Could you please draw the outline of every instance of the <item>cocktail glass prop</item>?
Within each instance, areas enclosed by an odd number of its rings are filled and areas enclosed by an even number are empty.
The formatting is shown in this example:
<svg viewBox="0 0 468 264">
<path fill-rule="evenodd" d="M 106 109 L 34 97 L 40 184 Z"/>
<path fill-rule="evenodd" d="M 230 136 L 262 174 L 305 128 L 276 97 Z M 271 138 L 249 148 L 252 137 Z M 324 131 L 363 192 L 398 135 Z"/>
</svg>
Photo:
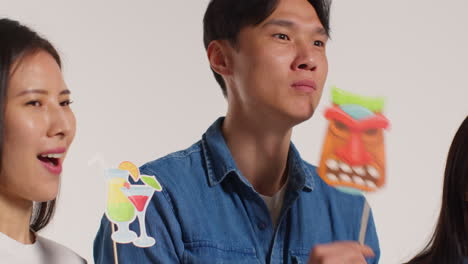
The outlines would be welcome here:
<svg viewBox="0 0 468 264">
<path fill-rule="evenodd" d="M 128 171 L 113 168 L 106 170 L 107 188 L 107 202 L 106 215 L 108 219 L 118 227 L 116 232 L 111 235 L 112 240 L 118 243 L 129 243 L 133 241 L 137 238 L 137 234 L 129 229 L 129 224 L 135 220 L 135 209 L 133 205 L 126 196 L 122 193 L 121 189 L 127 181 L 128 177 Z"/>
<path fill-rule="evenodd" d="M 146 209 L 154 193 L 155 189 L 152 187 L 145 185 L 129 185 L 129 188 L 125 187 L 121 188 L 122 191 L 128 198 L 133 204 L 136 209 L 140 228 L 140 237 L 133 241 L 133 244 L 138 247 L 149 247 L 153 246 L 156 242 L 154 238 L 148 236 L 146 230 L 145 219 Z"/>
<path fill-rule="evenodd" d="M 380 97 L 375 98 L 363 96 L 344 91 L 334 87 L 332 91 L 333 106 L 326 110 L 325 115 L 329 123 L 322 151 L 322 155 L 318 171 L 319 176 L 328 184 L 346 193 L 360 195 L 364 192 L 375 192 L 385 184 L 385 171 L 384 134 L 383 130 L 388 128 L 389 122 L 382 113 L 384 104 L 384 99 Z M 360 244 L 364 244 L 370 210 L 367 201 L 363 207 L 359 240 Z"/>
</svg>

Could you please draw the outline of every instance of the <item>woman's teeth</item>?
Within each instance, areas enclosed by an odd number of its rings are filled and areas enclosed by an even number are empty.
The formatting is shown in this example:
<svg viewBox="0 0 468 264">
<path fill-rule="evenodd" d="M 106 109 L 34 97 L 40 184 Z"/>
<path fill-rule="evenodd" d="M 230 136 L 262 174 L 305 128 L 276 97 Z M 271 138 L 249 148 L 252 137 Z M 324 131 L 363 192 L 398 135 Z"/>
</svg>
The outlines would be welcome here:
<svg viewBox="0 0 468 264">
<path fill-rule="evenodd" d="M 48 154 L 40 154 L 38 157 L 39 160 L 43 162 L 49 163 L 55 166 L 59 165 L 60 161 L 60 157 L 61 158 L 65 155 L 62 153 L 50 153 Z"/>
<path fill-rule="evenodd" d="M 63 157 L 63 153 L 58 154 L 58 153 L 56 154 L 44 154 L 40 155 L 40 157 L 47 158 L 53 158 L 57 159 Z"/>
</svg>

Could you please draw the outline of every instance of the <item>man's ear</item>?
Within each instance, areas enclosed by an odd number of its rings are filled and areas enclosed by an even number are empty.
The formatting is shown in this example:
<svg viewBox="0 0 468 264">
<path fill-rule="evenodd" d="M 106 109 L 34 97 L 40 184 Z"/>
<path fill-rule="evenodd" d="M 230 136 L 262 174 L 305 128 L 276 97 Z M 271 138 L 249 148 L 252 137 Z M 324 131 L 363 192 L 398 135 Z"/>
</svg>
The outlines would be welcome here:
<svg viewBox="0 0 468 264">
<path fill-rule="evenodd" d="M 223 76 L 230 75 L 232 74 L 232 67 L 231 52 L 232 48 L 229 43 L 225 40 L 215 40 L 210 42 L 207 49 L 207 53 L 211 68 L 217 73 Z"/>
</svg>

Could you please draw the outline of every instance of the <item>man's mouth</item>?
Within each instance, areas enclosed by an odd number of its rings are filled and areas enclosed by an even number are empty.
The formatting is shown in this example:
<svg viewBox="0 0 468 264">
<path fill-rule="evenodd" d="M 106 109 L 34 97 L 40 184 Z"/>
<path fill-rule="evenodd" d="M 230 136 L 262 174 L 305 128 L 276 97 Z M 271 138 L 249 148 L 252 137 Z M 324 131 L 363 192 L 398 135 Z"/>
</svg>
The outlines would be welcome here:
<svg viewBox="0 0 468 264">
<path fill-rule="evenodd" d="M 374 167 L 370 165 L 356 166 L 350 166 L 344 162 L 338 160 L 332 159 L 328 159 L 325 164 L 326 164 L 327 170 L 326 176 L 333 186 L 342 186 L 356 188 L 366 191 L 373 191 L 378 188 L 377 183 L 381 176 L 378 170 Z"/>
<path fill-rule="evenodd" d="M 317 86 L 315 82 L 311 80 L 303 80 L 299 81 L 296 81 L 290 86 L 297 90 L 305 92 L 312 92 L 317 90 Z"/>
</svg>

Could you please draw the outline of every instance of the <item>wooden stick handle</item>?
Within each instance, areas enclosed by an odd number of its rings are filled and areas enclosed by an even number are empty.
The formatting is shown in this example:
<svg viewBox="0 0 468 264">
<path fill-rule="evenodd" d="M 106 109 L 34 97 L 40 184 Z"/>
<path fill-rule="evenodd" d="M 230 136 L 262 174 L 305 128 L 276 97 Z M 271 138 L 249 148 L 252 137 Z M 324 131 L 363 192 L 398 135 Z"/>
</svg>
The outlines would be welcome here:
<svg viewBox="0 0 468 264">
<path fill-rule="evenodd" d="M 113 247 L 114 259 L 114 263 L 117 264 L 118 264 L 118 260 L 117 247 L 116 242 L 112 240 L 113 242 Z M 110 225 L 111 223 L 112 234 L 114 234 L 115 230 L 114 224 L 111 221 Z"/>
<path fill-rule="evenodd" d="M 369 205 L 365 199 L 365 203 L 364 205 L 362 214 L 360 231 L 359 236 L 359 243 L 364 246 L 366 234 L 369 217 L 370 209 Z"/>
</svg>

